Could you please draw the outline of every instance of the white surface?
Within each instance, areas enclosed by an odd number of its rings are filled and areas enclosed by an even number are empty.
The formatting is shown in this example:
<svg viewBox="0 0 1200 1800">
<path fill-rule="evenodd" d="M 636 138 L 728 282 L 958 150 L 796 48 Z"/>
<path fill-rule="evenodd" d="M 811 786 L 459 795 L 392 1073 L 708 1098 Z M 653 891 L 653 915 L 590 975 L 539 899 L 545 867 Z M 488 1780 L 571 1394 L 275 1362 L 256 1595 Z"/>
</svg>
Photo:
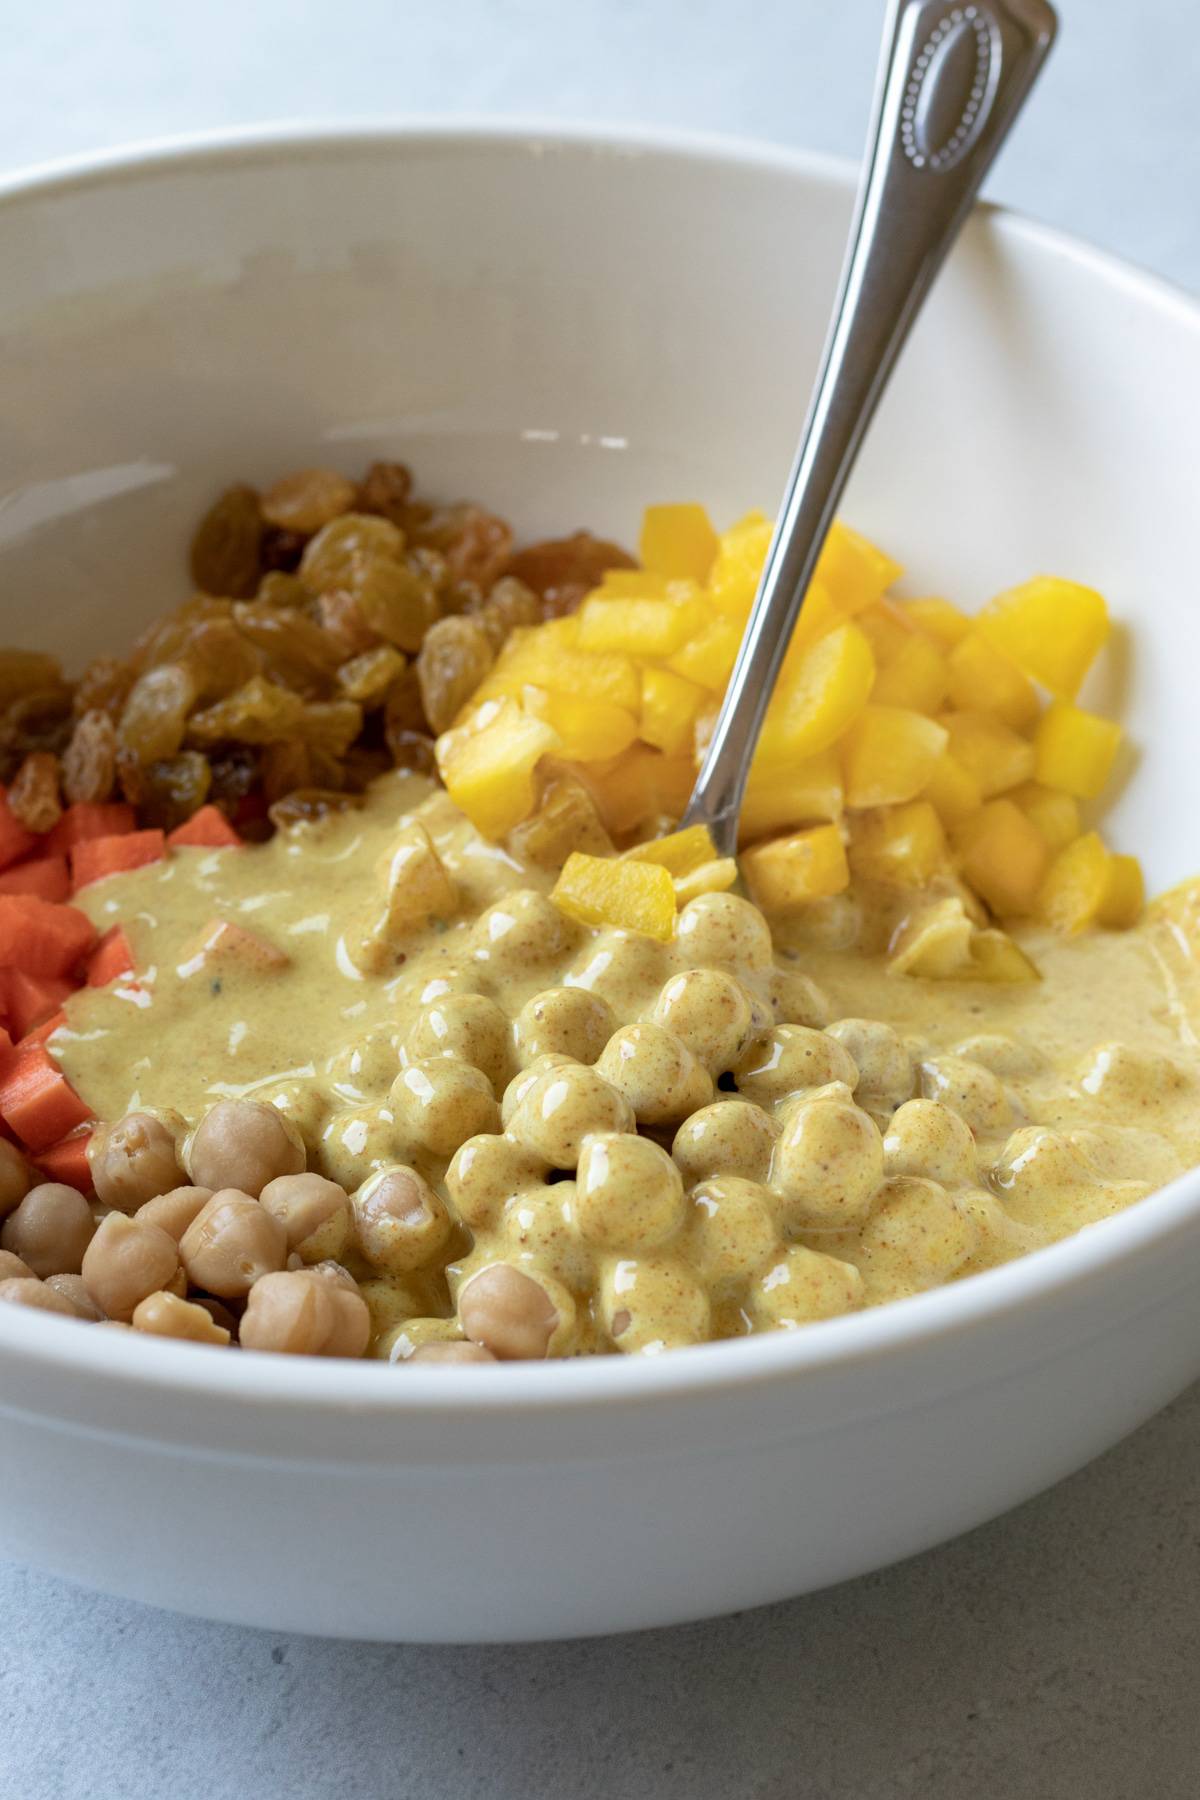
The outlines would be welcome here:
<svg viewBox="0 0 1200 1800">
<path fill-rule="evenodd" d="M 167 1620 L 16 1574 L 0 1591 L 1 1784 L 27 1795 L 156 1794 L 183 1769 L 205 1793 L 348 1793 L 627 1794 L 639 1780 L 656 1793 L 793 1795 L 804 1778 L 823 1794 L 1064 1795 L 1192 1794 L 1196 1749 L 1189 1664 L 1197 1646 L 1195 1530 L 1200 1474 L 1193 1401 L 1058 1493 L 963 1544 L 853 1588 L 743 1620 L 635 1641 L 538 1652 L 391 1652 L 289 1643 Z M 382 6 L 331 9 L 207 7 L 179 17 L 146 7 L 44 10 L 8 39 L 0 164 L 155 130 L 256 116 L 450 105 L 648 117 L 753 130 L 849 152 L 857 148 L 868 85 L 848 58 L 856 46 L 873 56 L 875 7 L 778 5 L 722 9 L 655 7 L 455 6 L 386 26 L 394 51 L 380 55 Z M 1198 284 L 1196 50 L 1186 3 L 1140 6 L 1135 35 L 1127 5 L 1078 3 L 1024 138 L 997 173 L 994 191 Z"/>
</svg>

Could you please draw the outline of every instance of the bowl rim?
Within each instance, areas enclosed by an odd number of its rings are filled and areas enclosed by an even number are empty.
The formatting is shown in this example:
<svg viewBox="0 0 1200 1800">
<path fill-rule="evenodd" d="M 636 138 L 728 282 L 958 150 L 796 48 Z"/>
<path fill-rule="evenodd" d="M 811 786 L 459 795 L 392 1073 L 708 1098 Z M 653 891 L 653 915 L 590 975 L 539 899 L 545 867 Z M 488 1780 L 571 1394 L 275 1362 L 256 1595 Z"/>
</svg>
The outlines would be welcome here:
<svg viewBox="0 0 1200 1800">
<path fill-rule="evenodd" d="M 399 1382 L 385 1362 L 208 1355 L 205 1347 L 159 1339 L 153 1356 L 123 1332 L 95 1332 L 81 1360 L 76 1322 L 0 1305 L 0 1354 L 37 1361 L 56 1373 L 78 1373 L 141 1390 L 319 1411 L 353 1410 L 359 1416 L 444 1414 L 490 1412 L 497 1416 L 642 1404 L 657 1399 L 734 1391 L 867 1364 L 1039 1308 L 1102 1279 L 1127 1260 L 1165 1251 L 1169 1239 L 1200 1224 L 1200 1167 L 1113 1217 L 1007 1264 L 923 1294 L 791 1331 L 697 1346 L 661 1357 L 590 1357 L 513 1367 L 499 1380 L 489 1368 L 409 1369 Z M 740 167 L 851 195 L 858 170 L 849 160 L 748 138 L 670 128 L 507 117 L 417 117 L 356 122 L 282 122 L 158 138 L 43 163 L 0 177 L 0 216 L 10 208 L 100 187 L 121 186 L 163 173 L 318 159 L 375 150 L 400 156 L 418 149 L 476 149 L 540 155 L 550 150 Z M 1200 342 L 1200 304 L 1179 286 L 1060 230 L 987 201 L 977 208 L 992 229 L 1152 309 L 1168 313 Z"/>
</svg>

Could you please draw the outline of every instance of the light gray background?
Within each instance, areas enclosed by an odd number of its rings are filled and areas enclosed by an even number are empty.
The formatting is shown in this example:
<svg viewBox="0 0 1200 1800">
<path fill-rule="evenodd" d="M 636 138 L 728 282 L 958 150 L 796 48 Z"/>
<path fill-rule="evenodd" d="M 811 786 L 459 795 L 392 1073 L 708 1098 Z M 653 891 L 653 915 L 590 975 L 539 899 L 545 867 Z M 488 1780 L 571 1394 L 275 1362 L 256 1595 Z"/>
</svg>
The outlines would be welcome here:
<svg viewBox="0 0 1200 1800">
<path fill-rule="evenodd" d="M 1122 1446 L 1047 1496 L 943 1550 L 833 1592 L 737 1618 L 634 1638 L 509 1649 L 410 1649 L 334 1644 L 202 1625 L 123 1605 L 0 1563 L 0 1800 L 233 1800 L 233 1796 L 453 1800 L 792 1800 L 793 1796 L 959 1800 L 1192 1800 L 1200 1789 L 1200 1388 Z M 0 0 L 0 170 L 139 137 L 272 118 L 467 111 L 654 121 L 763 136 L 856 155 L 864 126 L 881 11 L 879 0 L 323 0 L 212 0 L 190 7 L 160 0 L 63 0 L 40 7 Z M 994 175 L 991 194 L 1200 289 L 1200 25 L 1194 0 L 1062 0 L 1066 33 L 1018 140 Z"/>
</svg>

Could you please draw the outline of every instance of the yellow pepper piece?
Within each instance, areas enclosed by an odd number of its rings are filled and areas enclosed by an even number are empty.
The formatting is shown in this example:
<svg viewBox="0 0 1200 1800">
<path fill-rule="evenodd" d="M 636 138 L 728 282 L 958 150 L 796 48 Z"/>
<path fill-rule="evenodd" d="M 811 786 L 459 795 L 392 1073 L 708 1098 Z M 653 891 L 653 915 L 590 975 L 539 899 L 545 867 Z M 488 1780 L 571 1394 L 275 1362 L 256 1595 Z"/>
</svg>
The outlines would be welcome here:
<svg viewBox="0 0 1200 1800">
<path fill-rule="evenodd" d="M 981 712 L 944 713 L 940 720 L 949 733 L 949 749 L 955 758 L 977 782 L 985 799 L 1032 779 L 1034 772 L 1034 746 L 1000 721 Z"/>
<path fill-rule="evenodd" d="M 1021 809 L 1007 798 L 990 801 L 962 827 L 956 841 L 960 868 L 968 884 L 985 900 L 993 912 L 1001 916 L 1023 915 L 1033 911 L 1051 857 L 1043 835 Z"/>
<path fill-rule="evenodd" d="M 950 601 L 940 597 L 925 597 L 901 602 L 902 610 L 919 629 L 934 639 L 944 648 L 952 648 L 965 637 L 972 627 L 970 617 Z"/>
<path fill-rule="evenodd" d="M 1124 929 L 1136 924 L 1143 910 L 1145 899 L 1144 877 L 1137 857 L 1124 854 L 1110 854 L 1107 884 L 1096 916 L 1100 924 L 1111 928 Z"/>
<path fill-rule="evenodd" d="M 864 808 L 911 801 L 923 790 L 947 744 L 948 732 L 933 720 L 909 709 L 868 704 L 841 740 L 846 803 L 853 808 Z"/>
<path fill-rule="evenodd" d="M 709 591 L 717 608 L 743 620 L 752 604 L 773 531 L 772 523 L 760 511 L 749 514 L 720 536 L 718 552 L 708 581 Z"/>
<path fill-rule="evenodd" d="M 579 648 L 589 652 L 618 651 L 635 657 L 666 658 L 682 646 L 694 633 L 702 621 L 702 611 L 694 601 L 650 598 L 610 598 L 594 595 L 584 601 L 579 613 Z"/>
<path fill-rule="evenodd" d="M 903 573 L 903 567 L 860 534 L 836 519 L 830 529 L 816 566 L 816 579 L 830 590 L 845 617 L 850 616 L 877 602 Z"/>
<path fill-rule="evenodd" d="M 1078 804 L 1072 795 L 1041 786 L 1036 782 L 1029 782 L 1012 791 L 1011 796 L 1041 832 L 1052 852 L 1057 852 L 1081 834 L 1082 828 Z"/>
<path fill-rule="evenodd" d="M 610 569 L 603 572 L 599 587 L 592 592 L 609 598 L 664 599 L 669 597 L 671 584 L 667 577 L 646 569 Z"/>
<path fill-rule="evenodd" d="M 677 906 L 681 907 L 694 898 L 705 893 L 727 891 L 736 884 L 738 877 L 738 866 L 735 858 L 721 858 L 708 861 L 687 873 L 673 877 Z"/>
<path fill-rule="evenodd" d="M 1006 653 L 979 631 L 970 631 L 951 651 L 948 658 L 950 701 L 957 709 L 993 715 L 1018 731 L 1026 730 L 1037 721 L 1041 705 L 1033 685 Z"/>
<path fill-rule="evenodd" d="M 1035 739 L 1037 781 L 1043 785 L 1082 798 L 1092 798 L 1099 794 L 1108 780 L 1123 733 L 1117 723 L 1077 708 L 1064 701 L 1056 701 L 1048 708 L 1041 721 Z"/>
<path fill-rule="evenodd" d="M 662 817 L 679 818 L 687 801 L 695 778 L 695 766 L 691 756 L 667 756 L 638 743 L 608 765 L 579 766 L 578 774 L 588 787 L 607 830 L 616 837 Z"/>
<path fill-rule="evenodd" d="M 983 796 L 978 782 L 950 751 L 946 749 L 938 759 L 923 790 L 923 797 L 931 802 L 944 824 L 953 826 L 959 824 L 981 808 Z"/>
<path fill-rule="evenodd" d="M 813 822 L 839 820 L 843 811 L 843 791 L 839 759 L 835 750 L 828 750 L 790 765 L 778 767 L 756 761 L 752 768 L 741 812 L 739 835 L 744 843 L 782 830 Z"/>
<path fill-rule="evenodd" d="M 1036 966 L 1021 948 L 1004 932 L 996 928 L 973 930 L 969 945 L 972 967 L 963 973 L 970 978 L 999 983 L 1026 983 L 1041 980 L 1041 975 Z"/>
<path fill-rule="evenodd" d="M 622 860 L 651 862 L 663 866 L 675 877 L 686 875 L 715 859 L 717 854 L 710 832 L 705 825 L 695 825 L 634 846 L 623 854 Z"/>
<path fill-rule="evenodd" d="M 573 852 L 568 858 L 550 896 L 562 912 L 586 924 L 616 927 L 668 942 L 674 933 L 676 912 L 675 887 L 669 871 L 660 864 L 619 861 Z"/>
<path fill-rule="evenodd" d="M 510 699 L 491 700 L 474 711 L 466 723 L 442 734 L 435 745 L 439 771 L 449 796 L 482 835 L 497 840 L 531 814 L 534 804 L 534 768 L 542 756 L 560 748 L 559 736 L 549 724 L 525 713 Z"/>
<path fill-rule="evenodd" d="M 944 703 L 949 687 L 949 672 L 945 655 L 935 642 L 920 632 L 913 632 L 884 667 L 879 667 L 871 698 L 881 704 L 905 707 L 928 714 L 936 714 Z"/>
<path fill-rule="evenodd" d="M 927 800 L 915 800 L 906 804 L 857 815 L 851 821 L 851 835 L 848 855 L 850 868 L 856 875 L 891 885 L 925 887 L 946 864 L 947 850 L 944 832 L 936 811 Z"/>
<path fill-rule="evenodd" d="M 833 744 L 861 712 L 866 703 L 874 675 L 874 661 L 869 644 L 855 622 L 839 626 L 807 649 L 790 671 L 785 669 L 771 702 L 760 741 L 760 755 L 764 765 L 788 763 L 809 757 Z"/>
<path fill-rule="evenodd" d="M 1077 934 L 1096 922 L 1110 892 L 1112 857 L 1096 832 L 1088 832 L 1060 851 L 1051 864 L 1038 895 L 1038 911 L 1041 917 L 1064 933 Z"/>
<path fill-rule="evenodd" d="M 472 704 L 503 695 L 518 697 L 528 684 L 559 693 L 605 700 L 635 714 L 639 711 L 641 686 L 639 672 L 631 658 L 615 653 L 586 653 L 577 647 L 579 625 L 576 617 L 515 631 L 473 698 Z M 569 635 L 553 629 L 561 625 L 572 627 Z"/>
<path fill-rule="evenodd" d="M 999 595 L 986 606 L 979 617 L 979 629 L 1029 675 L 1061 699 L 1073 700 L 1091 663 L 1109 635 L 1109 619 L 1105 601 L 1097 591 L 1056 577 L 1038 577 Z"/>
<path fill-rule="evenodd" d="M 743 628 L 740 623 L 722 614 L 715 614 L 668 659 L 668 667 L 680 676 L 710 690 L 722 689 L 728 680 L 741 640 Z"/>
<path fill-rule="evenodd" d="M 719 548 L 717 535 L 703 506 L 693 503 L 648 506 L 644 513 L 639 546 L 641 563 L 648 569 L 671 578 L 688 577 L 700 582 L 707 581 Z"/>
<path fill-rule="evenodd" d="M 763 911 L 781 913 L 795 909 L 812 900 L 841 892 L 848 886 L 850 874 L 841 833 L 835 825 L 823 825 L 743 851 L 740 860 L 751 895 Z"/>
<path fill-rule="evenodd" d="M 706 690 L 668 669 L 648 665 L 642 671 L 642 695 L 639 734 L 643 741 L 669 754 L 680 752 L 692 746 L 697 714 L 709 698 Z"/>
<path fill-rule="evenodd" d="M 527 687 L 522 693 L 526 710 L 551 725 L 561 740 L 558 754 L 567 760 L 588 763 L 608 760 L 626 750 L 638 736 L 637 721 L 631 712 L 604 699 L 555 693 Z"/>
<path fill-rule="evenodd" d="M 905 608 L 898 603 L 885 599 L 870 606 L 858 616 L 857 623 L 869 641 L 878 667 L 883 669 L 902 656 L 919 629 L 910 618 Z"/>
</svg>

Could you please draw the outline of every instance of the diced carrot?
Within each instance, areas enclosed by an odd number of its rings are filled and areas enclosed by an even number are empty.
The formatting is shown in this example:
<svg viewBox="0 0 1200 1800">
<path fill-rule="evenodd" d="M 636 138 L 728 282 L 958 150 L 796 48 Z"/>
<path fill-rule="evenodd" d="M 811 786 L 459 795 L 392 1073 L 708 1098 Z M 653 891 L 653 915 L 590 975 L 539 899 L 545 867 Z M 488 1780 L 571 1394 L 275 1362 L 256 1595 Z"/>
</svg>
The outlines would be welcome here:
<svg viewBox="0 0 1200 1800">
<path fill-rule="evenodd" d="M 76 982 L 59 977 L 40 977 L 31 975 L 23 968 L 0 969 L 0 1003 L 15 1036 L 21 1040 L 51 1016 L 59 1013 L 66 998 L 75 988 Z"/>
<path fill-rule="evenodd" d="M 10 1034 L 6 1028 L 0 1026 L 0 1069 L 1 1071 L 10 1059 L 14 1051 L 14 1046 Z"/>
<path fill-rule="evenodd" d="M 45 853 L 67 853 L 77 844 L 94 838 L 117 835 L 133 831 L 135 824 L 135 815 L 133 806 L 123 802 L 77 803 L 67 808 L 57 823 L 41 841 Z"/>
<path fill-rule="evenodd" d="M 41 1024 L 28 1032 L 22 1037 L 17 1047 L 19 1049 L 31 1044 L 45 1044 L 57 1029 L 66 1022 L 66 1012 L 60 1009 Z"/>
<path fill-rule="evenodd" d="M 6 868 L 38 845 L 39 839 L 19 821 L 9 805 L 6 790 L 0 786 L 0 869 Z"/>
<path fill-rule="evenodd" d="M 244 841 L 219 808 L 210 804 L 202 807 L 186 821 L 168 834 L 166 843 L 173 848 L 182 847 L 220 848 L 241 846 Z"/>
<path fill-rule="evenodd" d="M 106 986 L 123 974 L 131 972 L 135 966 L 131 948 L 123 927 L 116 925 L 101 937 L 87 964 L 86 983 L 92 987 Z"/>
<path fill-rule="evenodd" d="M 0 874 L 0 893 L 15 894 L 34 894 L 47 901 L 64 902 L 70 897 L 71 887 L 65 855 L 57 854 L 19 863 Z"/>
<path fill-rule="evenodd" d="M 74 1187 L 89 1195 L 93 1192 L 93 1182 L 87 1152 L 92 1133 L 90 1129 L 80 1128 L 43 1151 L 36 1159 L 36 1166 L 50 1180 Z"/>
<path fill-rule="evenodd" d="M 71 973 L 96 943 L 96 928 L 84 913 L 73 906 L 48 902 L 34 895 L 0 895 L 0 968 L 19 968 L 31 976 L 63 977 Z"/>
<path fill-rule="evenodd" d="M 94 1116 L 90 1109 L 72 1087 L 43 1045 L 35 1044 L 17 1050 L 0 1075 L 0 1113 L 27 1148 L 36 1153 L 46 1150 Z"/>
<path fill-rule="evenodd" d="M 197 937 L 182 950 L 179 965 L 180 974 L 187 975 L 198 973 L 215 961 L 231 961 L 258 972 L 276 972 L 288 966 L 291 959 L 278 946 L 234 923 L 217 917 L 208 922 Z"/>
<path fill-rule="evenodd" d="M 73 847 L 70 854 L 75 891 L 114 874 L 131 871 L 163 858 L 165 854 L 165 836 L 161 829 L 153 828 L 84 840 Z"/>
</svg>

